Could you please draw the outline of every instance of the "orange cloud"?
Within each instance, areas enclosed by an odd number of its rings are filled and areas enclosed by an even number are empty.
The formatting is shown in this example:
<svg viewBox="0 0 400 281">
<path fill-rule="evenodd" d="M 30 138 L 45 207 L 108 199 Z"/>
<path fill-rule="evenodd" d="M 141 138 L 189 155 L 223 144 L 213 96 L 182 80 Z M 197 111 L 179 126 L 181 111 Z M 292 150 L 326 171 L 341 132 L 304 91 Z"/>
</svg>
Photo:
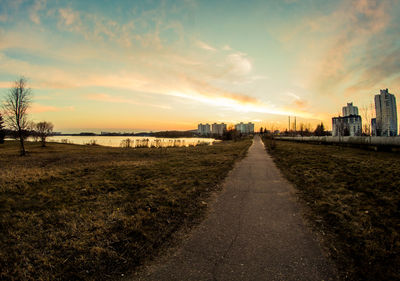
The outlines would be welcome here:
<svg viewBox="0 0 400 281">
<path fill-rule="evenodd" d="M 304 18 L 297 26 L 288 25 L 284 31 L 280 30 L 281 34 L 276 34 L 281 40 L 284 47 L 291 51 L 295 50 L 300 52 L 301 56 L 294 70 L 298 85 L 306 92 L 310 92 L 313 96 L 307 104 L 302 101 L 293 100 L 293 106 L 318 112 L 330 112 L 331 115 L 336 114 L 337 107 L 349 97 L 365 103 L 367 99 L 372 99 L 372 95 L 378 85 L 388 85 L 388 78 L 400 71 L 400 65 L 395 59 L 400 53 L 393 36 L 385 33 L 389 27 L 395 25 L 394 16 L 391 12 L 393 1 L 356 0 L 354 1 L 341 1 L 336 9 L 329 13 L 322 13 Z"/>
<path fill-rule="evenodd" d="M 43 45 L 39 40 L 32 45 L 24 44 L 23 38 L 7 34 L 7 38 L 12 40 L 7 46 L 17 46 L 21 48 L 27 48 L 37 56 L 42 55 L 49 59 L 56 58 L 60 65 L 41 65 L 9 58 L 4 60 L 10 73 L 17 75 L 22 71 L 28 74 L 34 88 L 61 89 L 86 89 L 92 87 L 102 87 L 106 93 L 111 89 L 130 90 L 132 97 L 136 92 L 149 94 L 167 95 L 189 99 L 224 108 L 243 111 L 290 115 L 292 112 L 276 106 L 265 98 L 256 98 L 245 91 L 234 91 L 232 85 L 243 83 L 250 83 L 266 77 L 262 75 L 254 75 L 253 59 L 243 52 L 235 51 L 227 45 L 222 49 L 226 52 L 197 52 L 199 48 L 211 51 L 218 50 L 200 39 L 188 40 L 198 48 L 181 48 L 176 45 L 164 46 L 159 35 L 161 28 L 169 28 L 178 34 L 182 31 L 179 23 L 171 22 L 144 33 L 132 32 L 143 23 L 140 19 L 123 24 L 104 18 L 68 8 L 57 9 L 58 28 L 82 35 L 86 40 L 80 46 L 70 42 L 58 49 L 49 39 L 49 45 Z M 168 106 L 140 102 L 127 96 L 117 96 L 105 94 L 88 94 L 84 98 L 103 102 L 122 103 L 168 108 Z M 92 63 L 95 58 L 99 65 L 109 65 L 110 68 L 95 67 Z M 154 15 L 151 21 L 159 21 Z M 42 110 L 56 110 L 54 107 Z M 62 65 L 63 60 L 68 63 Z"/>
<path fill-rule="evenodd" d="M 12 82 L 4 81 L 0 81 L 0 88 L 10 88 L 12 86 Z"/>
<path fill-rule="evenodd" d="M 33 103 L 29 109 L 28 108 L 28 113 L 35 113 L 54 112 L 69 111 L 73 111 L 75 110 L 74 107 L 70 106 L 62 107 L 50 106 L 42 105 L 37 103 Z"/>
<path fill-rule="evenodd" d="M 138 102 L 132 99 L 129 99 L 117 96 L 112 96 L 105 94 L 89 94 L 85 95 L 85 97 L 90 100 L 105 102 L 116 103 L 130 104 L 147 106 L 165 109 L 170 109 L 170 107 L 168 106 L 163 105 L 153 104 Z"/>
<path fill-rule="evenodd" d="M 139 73 L 128 69 L 110 74 L 104 71 L 93 71 L 77 72 L 66 69 L 62 70 L 54 67 L 33 65 L 28 63 L 10 59 L 5 60 L 10 70 L 19 73 L 18 69 L 22 69 L 31 74 L 32 88 L 70 88 L 99 87 L 131 90 L 137 92 L 166 95 L 178 96 L 229 108 L 258 112 L 274 112 L 278 114 L 286 114 L 286 113 L 265 102 L 259 100 L 247 94 L 237 93 L 213 86 L 210 81 L 217 79 L 226 79 L 227 82 L 238 77 L 246 77 L 252 68 L 249 60 L 245 54 L 234 52 L 219 73 L 209 69 L 208 65 L 198 64 L 193 64 L 191 57 L 180 56 L 181 60 L 172 61 L 167 55 L 162 55 L 163 61 L 156 62 L 160 65 L 151 65 L 151 74 L 146 70 L 150 67 L 143 64 L 143 72 Z M 91 95 L 85 97 L 93 100 L 134 104 L 165 108 L 169 106 L 141 103 L 129 98 L 116 97 L 103 94 Z M 167 65 L 175 66 L 167 72 L 162 70 Z M 232 73 L 232 71 L 236 74 L 232 77 L 223 73 Z M 115 57 L 116 61 L 127 58 Z M 154 59 L 158 59 L 160 55 L 156 54 Z M 191 68 L 187 69 L 190 63 Z M 173 59 L 177 59 L 176 54 Z M 49 77 L 48 73 L 53 73 Z M 254 79 L 251 75 L 249 79 Z"/>
</svg>

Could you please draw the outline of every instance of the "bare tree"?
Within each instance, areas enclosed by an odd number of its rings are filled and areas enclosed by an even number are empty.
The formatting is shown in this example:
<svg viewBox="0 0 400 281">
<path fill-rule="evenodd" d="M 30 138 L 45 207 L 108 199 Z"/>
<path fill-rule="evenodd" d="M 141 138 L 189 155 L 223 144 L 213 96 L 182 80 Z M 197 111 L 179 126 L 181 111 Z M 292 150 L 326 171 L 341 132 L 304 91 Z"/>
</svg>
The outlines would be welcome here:
<svg viewBox="0 0 400 281">
<path fill-rule="evenodd" d="M 27 116 L 27 110 L 31 104 L 31 100 L 32 92 L 30 88 L 27 88 L 27 83 L 26 78 L 22 77 L 13 83 L 15 84 L 9 89 L 8 95 L 7 93 L 3 107 L 4 110 L 6 122 L 9 127 L 16 132 L 20 142 L 20 147 L 22 156 L 26 154 L 25 150 L 24 141 L 28 134 L 28 128 L 29 124 Z"/>
<path fill-rule="evenodd" d="M 268 122 L 266 126 L 264 127 L 269 129 L 267 130 L 269 130 L 271 134 L 274 134 L 275 128 L 275 126 L 273 122 Z"/>
<path fill-rule="evenodd" d="M 362 133 L 365 135 L 370 136 L 371 134 L 371 120 L 373 117 L 373 107 L 372 102 L 369 106 L 367 105 L 366 105 L 361 108 L 362 116 L 363 120 L 364 118 L 364 125 L 363 123 Z"/>
<path fill-rule="evenodd" d="M 42 144 L 42 148 L 46 146 L 46 138 L 50 136 L 52 134 L 53 130 L 54 127 L 52 123 L 44 121 L 36 124 L 35 127 L 38 138 L 39 137 Z"/>
<path fill-rule="evenodd" d="M 304 136 L 305 125 L 302 123 L 301 122 L 299 128 L 300 126 L 300 135 L 303 136 Z"/>
<path fill-rule="evenodd" d="M 0 144 L 4 143 L 5 134 L 4 125 L 4 121 L 2 116 L 0 112 Z"/>
</svg>

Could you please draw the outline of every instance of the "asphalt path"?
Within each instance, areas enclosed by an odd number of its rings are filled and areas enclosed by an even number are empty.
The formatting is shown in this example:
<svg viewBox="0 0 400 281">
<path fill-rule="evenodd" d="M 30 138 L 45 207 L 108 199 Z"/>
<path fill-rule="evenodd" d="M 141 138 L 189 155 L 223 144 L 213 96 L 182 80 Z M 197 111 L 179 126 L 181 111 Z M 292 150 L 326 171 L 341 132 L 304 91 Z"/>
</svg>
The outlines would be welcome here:
<svg viewBox="0 0 400 281">
<path fill-rule="evenodd" d="M 320 280 L 337 280 L 335 268 L 323 253 L 318 241 L 307 226 L 302 218 L 300 206 L 296 199 L 293 187 L 282 176 L 272 160 L 265 150 L 260 138 L 256 136 L 245 158 L 238 163 L 230 173 L 224 184 L 223 190 L 214 201 L 207 217 L 198 227 L 194 228 L 190 234 L 173 253 L 162 257 L 136 275 L 132 280 L 164 280 L 168 281 L 197 280 L 303 280 L 307 281 Z"/>
</svg>

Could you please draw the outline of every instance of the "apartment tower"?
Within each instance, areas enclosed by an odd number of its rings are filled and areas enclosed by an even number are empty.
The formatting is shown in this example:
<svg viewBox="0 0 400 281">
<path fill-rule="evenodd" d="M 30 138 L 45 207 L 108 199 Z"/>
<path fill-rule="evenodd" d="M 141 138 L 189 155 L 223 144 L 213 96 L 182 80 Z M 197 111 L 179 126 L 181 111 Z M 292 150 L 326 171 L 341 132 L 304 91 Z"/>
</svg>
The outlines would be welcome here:
<svg viewBox="0 0 400 281">
<path fill-rule="evenodd" d="M 375 96 L 376 123 L 376 136 L 397 136 L 398 133 L 397 116 L 396 100 L 394 95 L 389 93 L 387 88 L 383 90 L 380 90 L 380 94 Z"/>
</svg>

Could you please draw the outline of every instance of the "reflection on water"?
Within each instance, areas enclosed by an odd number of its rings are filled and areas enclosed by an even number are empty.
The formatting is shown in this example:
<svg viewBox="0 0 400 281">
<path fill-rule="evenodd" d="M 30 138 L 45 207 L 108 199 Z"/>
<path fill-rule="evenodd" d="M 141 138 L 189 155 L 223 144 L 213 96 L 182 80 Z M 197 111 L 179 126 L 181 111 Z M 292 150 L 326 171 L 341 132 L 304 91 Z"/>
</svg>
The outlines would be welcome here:
<svg viewBox="0 0 400 281">
<path fill-rule="evenodd" d="M 53 136 L 48 138 L 48 142 L 70 143 L 74 144 L 87 145 L 85 144 L 94 145 L 98 145 L 114 147 L 184 147 L 202 145 L 212 145 L 215 140 L 211 138 L 166 138 L 144 137 L 113 136 Z"/>
</svg>

